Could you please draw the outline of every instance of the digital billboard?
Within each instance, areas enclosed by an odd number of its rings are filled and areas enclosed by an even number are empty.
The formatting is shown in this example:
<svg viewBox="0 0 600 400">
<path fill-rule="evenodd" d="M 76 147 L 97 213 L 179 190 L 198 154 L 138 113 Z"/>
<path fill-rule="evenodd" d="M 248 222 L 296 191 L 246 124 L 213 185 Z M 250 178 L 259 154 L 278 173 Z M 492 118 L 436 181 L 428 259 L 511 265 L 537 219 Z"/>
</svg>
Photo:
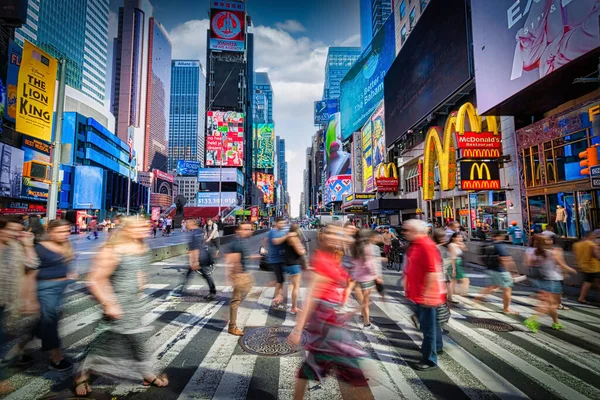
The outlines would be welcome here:
<svg viewBox="0 0 600 400">
<path fill-rule="evenodd" d="M 6 84 L 5 110 L 4 119 L 15 123 L 17 103 L 17 88 L 19 71 L 22 54 L 22 48 L 15 42 L 11 39 L 9 39 L 8 62 Z"/>
<path fill-rule="evenodd" d="M 274 204 L 275 188 L 274 175 L 257 172 L 258 173 L 253 173 L 253 180 L 255 184 L 259 187 L 263 194 L 263 202 L 266 204 Z"/>
<path fill-rule="evenodd" d="M 244 134 L 244 113 L 227 111 L 207 111 L 207 134 L 205 146 L 206 154 L 205 166 L 211 166 L 239 167 L 243 166 Z"/>
<path fill-rule="evenodd" d="M 275 137 L 274 132 L 274 124 L 254 124 L 254 141 L 253 156 L 254 160 L 253 164 L 254 168 L 262 169 L 265 168 L 274 168 L 274 141 Z"/>
<path fill-rule="evenodd" d="M 210 36 L 210 49 L 215 50 L 238 52 L 245 52 L 245 3 L 236 1 L 230 1 L 212 0 L 211 5 Z"/>
<path fill-rule="evenodd" d="M 345 76 L 341 83 L 340 109 L 341 113 L 342 133 L 343 140 L 348 139 L 354 132 L 359 130 L 374 111 L 383 98 L 384 94 L 384 76 L 394 61 L 396 55 L 395 46 L 395 25 L 394 18 L 389 18 L 373 39 L 368 47 L 364 49 L 362 55 Z"/>
<path fill-rule="evenodd" d="M 102 201 L 102 196 L 104 192 L 104 171 L 102 168 L 90 166 L 76 166 L 74 176 L 73 201 L 73 209 L 98 209 L 103 208 Z"/>
<path fill-rule="evenodd" d="M 350 175 L 351 173 L 352 158 L 350 153 L 343 150 L 341 135 L 341 127 L 340 122 L 341 120 L 340 113 L 336 113 L 331 116 L 328 124 L 324 132 L 324 142 L 325 146 L 324 153 L 324 157 L 325 179 L 337 175 Z"/>
<path fill-rule="evenodd" d="M 337 176 L 333 176 L 328 179 L 325 186 L 325 196 L 324 194 L 326 204 L 333 202 L 340 202 L 353 193 L 352 184 L 352 175 L 339 175 Z"/>
<path fill-rule="evenodd" d="M 536 1 L 497 0 L 492 2 L 484 0 L 471 0 L 473 41 L 478 111 L 481 115 L 540 79 L 545 77 L 563 66 L 600 46 L 598 23 L 600 8 L 597 1 L 540 0 Z"/>
<path fill-rule="evenodd" d="M 199 168 L 198 171 L 198 182 L 204 182 L 202 183 L 211 182 L 238 182 L 238 169 L 234 168 Z"/>
<path fill-rule="evenodd" d="M 0 143 L 0 196 L 3 197 L 17 198 L 21 197 L 24 161 L 24 151 L 6 144 Z"/>
<path fill-rule="evenodd" d="M 178 160 L 176 170 L 178 176 L 197 176 L 200 166 L 200 162 L 196 161 L 192 161 Z"/>
<path fill-rule="evenodd" d="M 221 206 L 223 208 L 234 206 L 238 204 L 238 199 L 237 192 L 198 192 L 197 197 L 197 207 L 217 207 Z"/>
<path fill-rule="evenodd" d="M 22 198 L 34 200 L 48 200 L 49 186 L 51 178 L 51 147 L 50 143 L 24 135 L 22 147 L 24 153 L 23 160 L 23 181 L 21 195 Z"/>
<path fill-rule="evenodd" d="M 222 60 L 214 57 L 212 61 L 214 69 L 213 77 L 215 87 L 219 89 L 214 91 L 214 97 L 212 101 L 212 107 L 217 109 L 224 107 L 239 108 L 240 102 L 240 73 L 245 75 L 246 65 L 243 61 Z"/>
<path fill-rule="evenodd" d="M 362 148 L 363 176 L 363 189 L 365 192 L 369 192 L 373 191 L 373 153 L 372 130 L 371 120 L 369 119 L 362 129 Z"/>
<path fill-rule="evenodd" d="M 386 146 L 390 146 L 416 123 L 425 118 L 436 108 L 471 78 L 469 55 L 467 12 L 465 0 L 430 1 L 420 18 L 385 77 L 385 120 L 387 129 Z"/>
<path fill-rule="evenodd" d="M 339 112 L 339 99 L 329 99 L 325 100 L 315 101 L 314 124 L 317 125 L 324 125 L 328 123 L 330 116 L 338 112 Z"/>
<path fill-rule="evenodd" d="M 383 102 L 377 109 L 370 119 L 372 126 L 373 152 L 373 168 L 376 170 L 380 164 L 385 161 L 386 153 L 385 133 L 384 112 L 384 107 Z"/>
</svg>

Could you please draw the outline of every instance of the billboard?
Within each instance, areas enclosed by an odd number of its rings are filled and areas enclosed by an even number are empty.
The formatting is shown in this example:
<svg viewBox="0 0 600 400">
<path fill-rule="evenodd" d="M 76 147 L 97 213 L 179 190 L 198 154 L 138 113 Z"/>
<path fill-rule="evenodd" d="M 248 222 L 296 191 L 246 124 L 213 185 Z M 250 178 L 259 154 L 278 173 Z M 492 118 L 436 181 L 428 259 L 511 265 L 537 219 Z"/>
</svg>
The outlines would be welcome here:
<svg viewBox="0 0 600 400">
<path fill-rule="evenodd" d="M 174 176 L 159 170 L 153 169 L 154 180 L 153 181 L 154 185 L 154 189 L 153 194 L 160 194 L 164 195 L 173 196 L 173 184 L 175 180 Z"/>
<path fill-rule="evenodd" d="M 9 39 L 8 62 L 6 84 L 6 92 L 5 103 L 4 118 L 10 122 L 15 123 L 17 104 L 17 88 L 19 72 L 22 55 L 22 48 L 11 39 Z"/>
<path fill-rule="evenodd" d="M 370 192 L 374 190 L 373 183 L 373 152 L 372 131 L 372 127 L 371 120 L 369 119 L 362 129 L 362 146 L 363 178 L 363 190 L 366 192 Z"/>
<path fill-rule="evenodd" d="M 488 161 L 461 161 L 460 166 L 461 190 L 496 190 L 501 188 L 499 168 L 498 162 Z"/>
<path fill-rule="evenodd" d="M 23 175 L 24 157 L 24 151 L 6 144 L 0 143 L 0 196 L 3 197 L 19 198 L 21 195 Z"/>
<path fill-rule="evenodd" d="M 224 208 L 234 206 L 238 204 L 238 199 L 237 192 L 198 192 L 197 197 L 197 207 L 220 207 Z"/>
<path fill-rule="evenodd" d="M 212 101 L 212 108 L 232 107 L 230 108 L 240 108 L 240 91 L 239 87 L 240 83 L 240 73 L 245 75 L 246 65 L 242 60 L 238 62 L 229 60 L 227 61 L 217 58 L 213 58 L 212 62 L 214 67 L 213 79 L 215 88 L 217 88 L 214 92 L 214 97 Z"/>
<path fill-rule="evenodd" d="M 205 146 L 206 154 L 205 166 L 213 166 L 239 167 L 243 166 L 244 118 L 244 113 L 237 112 L 215 111 L 207 111 L 207 134 Z"/>
<path fill-rule="evenodd" d="M 16 126 L 17 131 L 42 140 L 51 141 L 55 86 L 57 70 L 57 60 L 27 41 L 24 45 L 18 79 Z"/>
<path fill-rule="evenodd" d="M 104 192 L 104 171 L 102 168 L 90 166 L 76 166 L 74 176 L 73 203 L 73 209 L 99 209 L 103 208 L 102 200 L 102 196 Z"/>
<path fill-rule="evenodd" d="M 198 168 L 198 182 L 204 182 L 202 183 L 211 182 L 238 182 L 238 170 L 235 168 Z"/>
<path fill-rule="evenodd" d="M 314 124 L 317 125 L 324 125 L 328 123 L 330 116 L 338 112 L 339 112 L 339 99 L 326 99 L 328 100 L 315 101 Z"/>
<path fill-rule="evenodd" d="M 353 193 L 352 186 L 352 175 L 338 175 L 336 176 L 331 176 L 327 181 L 325 187 L 324 201 L 326 205 L 327 204 L 333 202 L 340 202 Z"/>
<path fill-rule="evenodd" d="M 335 113 L 331 117 L 327 126 L 324 132 L 324 142 L 325 146 L 324 153 L 324 157 L 325 179 L 337 175 L 350 175 L 352 160 L 351 154 L 343 150 L 341 134 L 341 118 L 340 113 Z"/>
<path fill-rule="evenodd" d="M 176 170 L 178 176 L 198 176 L 198 171 L 200 167 L 200 162 L 196 161 L 192 161 L 178 160 Z"/>
<path fill-rule="evenodd" d="M 253 173 L 253 180 L 255 184 L 259 187 L 263 194 L 263 202 L 266 204 L 274 204 L 275 190 L 274 175 L 270 174 L 259 173 Z"/>
<path fill-rule="evenodd" d="M 254 168 L 262 169 L 265 168 L 274 168 L 274 141 L 275 137 L 274 132 L 274 124 L 270 124 L 254 124 L 254 141 L 253 156 L 254 160 L 253 164 Z"/>
<path fill-rule="evenodd" d="M 485 113 L 535 82 L 547 76 L 561 67 L 595 49 L 599 46 L 598 18 L 600 14 L 600 8 L 596 1 L 574 1 L 540 0 L 532 2 L 505 0 L 490 2 L 483 0 L 472 0 L 472 17 L 475 70 L 478 109 L 480 113 Z"/>
<path fill-rule="evenodd" d="M 217 50 L 235 52 L 245 52 L 245 3 L 236 1 L 230 1 L 212 0 L 211 5 L 210 36 L 210 50 Z"/>
<path fill-rule="evenodd" d="M 23 141 L 22 148 L 24 153 L 23 166 L 23 181 L 21 193 L 22 198 L 34 200 L 47 200 L 49 191 L 49 185 L 51 178 L 51 145 L 47 142 L 23 135 Z"/>
<path fill-rule="evenodd" d="M 387 128 L 386 142 L 387 148 L 418 122 L 426 117 L 437 107 L 471 78 L 471 71 L 469 59 L 469 50 L 467 12 L 465 0 L 445 0 L 430 2 L 402 48 L 398 56 L 385 77 L 385 120 Z"/>
<path fill-rule="evenodd" d="M 386 154 L 385 131 L 384 115 L 385 115 L 383 102 L 373 114 L 370 119 L 372 126 L 373 150 L 373 165 L 374 169 L 377 169 L 381 163 L 385 161 Z"/>
<path fill-rule="evenodd" d="M 373 112 L 384 97 L 384 76 L 394 61 L 396 55 L 395 46 L 395 25 L 394 18 L 389 18 L 373 39 L 368 47 L 364 49 L 362 55 L 345 76 L 341 83 L 340 109 L 342 116 L 342 140 L 348 139 L 355 131 L 359 130 Z"/>
</svg>

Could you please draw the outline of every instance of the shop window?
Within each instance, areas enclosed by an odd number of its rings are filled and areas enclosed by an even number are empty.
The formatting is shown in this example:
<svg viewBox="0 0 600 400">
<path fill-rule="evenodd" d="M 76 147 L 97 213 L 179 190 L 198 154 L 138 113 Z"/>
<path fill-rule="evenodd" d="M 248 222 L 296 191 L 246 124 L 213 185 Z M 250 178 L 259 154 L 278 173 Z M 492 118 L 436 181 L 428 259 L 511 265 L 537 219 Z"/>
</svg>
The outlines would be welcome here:
<svg viewBox="0 0 600 400">
<path fill-rule="evenodd" d="M 593 196 L 592 192 L 588 191 L 577 192 L 577 203 L 578 207 L 577 211 L 579 228 L 579 237 L 585 237 L 592 229 L 593 213 Z"/>
<path fill-rule="evenodd" d="M 544 157 L 546 177 L 546 183 L 553 183 L 557 182 L 556 175 L 556 169 L 555 165 L 551 142 L 544 143 Z"/>
<path fill-rule="evenodd" d="M 546 227 L 548 223 L 547 210 L 546 200 L 545 196 L 533 196 L 528 198 L 528 205 L 530 224 L 531 229 L 534 230 L 539 229 L 537 230 L 543 231 Z"/>
<path fill-rule="evenodd" d="M 525 176 L 525 183 L 527 187 L 529 187 L 533 186 L 533 170 L 531 162 L 531 148 L 527 148 L 523 150 L 523 161 Z"/>
<path fill-rule="evenodd" d="M 577 237 L 577 222 L 576 224 L 577 215 L 574 192 L 561 192 L 552 195 L 548 195 L 548 202 L 550 221 L 548 221 L 552 224 L 557 235 L 567 237 Z"/>
<path fill-rule="evenodd" d="M 540 164 L 539 151 L 538 146 L 532 146 L 531 149 L 531 155 L 532 165 L 534 173 L 533 178 L 533 186 L 537 186 L 541 184 L 541 169 Z"/>
<path fill-rule="evenodd" d="M 415 192 L 419 190 L 418 164 L 415 164 L 409 167 L 408 166 L 405 182 L 405 192 L 410 193 Z"/>
<path fill-rule="evenodd" d="M 588 146 L 587 134 L 584 130 L 575 134 L 564 136 L 553 141 L 553 166 L 554 164 L 556 182 L 568 181 L 582 179 L 587 178 L 579 173 L 581 169 L 580 164 L 579 153 L 585 150 Z"/>
</svg>

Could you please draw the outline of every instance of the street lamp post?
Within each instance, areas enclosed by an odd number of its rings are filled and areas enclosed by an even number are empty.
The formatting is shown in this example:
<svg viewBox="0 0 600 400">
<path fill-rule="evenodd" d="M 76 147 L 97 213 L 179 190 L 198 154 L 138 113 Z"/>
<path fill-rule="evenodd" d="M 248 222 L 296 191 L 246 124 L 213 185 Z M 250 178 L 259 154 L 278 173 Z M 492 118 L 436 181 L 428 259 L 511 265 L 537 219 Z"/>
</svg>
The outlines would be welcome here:
<svg viewBox="0 0 600 400">
<path fill-rule="evenodd" d="M 153 172 L 150 172 L 150 183 L 148 192 L 147 211 L 148 215 L 151 215 L 151 204 L 150 204 L 152 189 L 154 175 Z"/>
</svg>

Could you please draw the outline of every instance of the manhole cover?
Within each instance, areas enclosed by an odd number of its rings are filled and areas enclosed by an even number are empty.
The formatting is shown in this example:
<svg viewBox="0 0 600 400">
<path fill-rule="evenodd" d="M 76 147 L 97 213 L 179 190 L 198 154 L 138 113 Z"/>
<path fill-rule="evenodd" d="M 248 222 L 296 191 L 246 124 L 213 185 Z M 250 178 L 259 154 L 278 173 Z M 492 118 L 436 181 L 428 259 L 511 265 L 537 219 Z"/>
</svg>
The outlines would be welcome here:
<svg viewBox="0 0 600 400">
<path fill-rule="evenodd" d="M 485 318 L 467 317 L 467 322 L 473 325 L 477 328 L 486 329 L 491 331 L 500 332 L 511 332 L 515 330 L 515 329 L 512 325 L 498 320 Z"/>
<path fill-rule="evenodd" d="M 240 345 L 247 353 L 258 355 L 272 357 L 279 357 L 297 353 L 307 341 L 307 337 L 305 332 L 303 332 L 300 346 L 294 348 L 287 343 L 287 339 L 294 327 L 280 327 L 265 327 L 250 329 L 246 329 L 244 335 L 240 340 Z"/>
</svg>

